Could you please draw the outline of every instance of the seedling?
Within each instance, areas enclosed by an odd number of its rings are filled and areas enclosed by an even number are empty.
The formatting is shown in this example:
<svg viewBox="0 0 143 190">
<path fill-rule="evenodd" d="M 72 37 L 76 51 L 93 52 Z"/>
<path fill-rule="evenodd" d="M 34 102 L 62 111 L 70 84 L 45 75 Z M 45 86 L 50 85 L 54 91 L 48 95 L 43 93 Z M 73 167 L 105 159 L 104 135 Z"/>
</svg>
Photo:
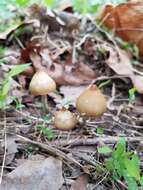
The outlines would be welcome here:
<svg viewBox="0 0 143 190">
<path fill-rule="evenodd" d="M 36 126 L 39 131 L 49 140 L 53 140 L 55 138 L 55 134 L 53 133 L 52 129 L 50 129 L 43 124 L 42 125 L 38 125 Z"/>
<path fill-rule="evenodd" d="M 16 97 L 14 97 L 14 101 L 16 105 L 15 106 L 16 110 L 20 110 L 25 107 L 25 105 L 21 103 L 21 101 Z"/>
<path fill-rule="evenodd" d="M 138 156 L 134 153 L 126 150 L 126 143 L 124 139 L 125 138 L 121 138 L 119 142 L 113 151 L 107 146 L 101 147 L 103 148 L 98 148 L 98 152 L 107 156 L 107 155 L 111 155 L 110 156 L 105 162 L 105 165 L 106 169 L 110 172 L 111 176 L 114 181 L 122 180 L 122 178 L 128 187 L 128 190 L 138 190 L 139 187 L 143 186 L 143 175 L 141 175 L 140 166 L 140 161 Z"/>
<path fill-rule="evenodd" d="M 101 89 L 102 88 L 106 86 L 111 83 L 111 80 L 107 80 L 101 83 L 100 84 L 98 87 Z"/>
<path fill-rule="evenodd" d="M 96 131 L 97 134 L 102 135 L 104 134 L 104 129 L 102 128 L 97 128 Z"/>
<path fill-rule="evenodd" d="M 13 77 L 14 77 L 25 70 L 30 64 L 20 64 L 22 65 L 18 65 L 12 68 L 7 74 L 5 78 L 0 87 L 0 109 L 4 109 L 6 107 L 6 103 L 9 91 L 10 91 L 11 87 L 11 82 Z"/>
<path fill-rule="evenodd" d="M 136 87 L 135 89 L 134 87 L 130 89 L 129 92 L 129 102 L 132 103 L 135 101 L 136 95 L 136 91 L 137 93 Z"/>
<path fill-rule="evenodd" d="M 48 115 L 44 116 L 43 120 L 44 120 L 42 124 L 36 126 L 37 129 L 49 140 L 53 140 L 55 138 L 55 134 L 54 134 L 53 130 L 47 127 L 46 124 L 50 124 L 52 122 L 52 118 L 50 114 L 46 114 Z"/>
</svg>

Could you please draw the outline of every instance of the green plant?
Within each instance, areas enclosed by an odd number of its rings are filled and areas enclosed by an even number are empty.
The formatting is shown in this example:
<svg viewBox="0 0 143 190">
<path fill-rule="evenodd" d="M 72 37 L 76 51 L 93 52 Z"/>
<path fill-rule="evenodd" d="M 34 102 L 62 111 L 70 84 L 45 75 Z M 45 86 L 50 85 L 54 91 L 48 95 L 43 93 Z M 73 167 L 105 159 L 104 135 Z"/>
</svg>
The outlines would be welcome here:
<svg viewBox="0 0 143 190">
<path fill-rule="evenodd" d="M 36 0 L 15 0 L 16 5 L 20 7 L 26 7 L 31 5 L 35 3 L 39 4 L 44 5 L 49 8 L 55 8 L 58 4 L 58 0 L 41 0 L 43 1 L 39 0 L 34 1 Z"/>
<path fill-rule="evenodd" d="M 36 127 L 43 135 L 47 137 L 48 140 L 53 140 L 55 138 L 55 134 L 53 133 L 52 129 L 47 128 L 44 124 L 40 125 L 37 125 Z"/>
<path fill-rule="evenodd" d="M 101 89 L 102 88 L 106 86 L 111 83 L 111 80 L 106 80 L 106 81 L 99 83 L 101 84 L 97 87 Z"/>
<path fill-rule="evenodd" d="M 108 171 L 112 174 L 112 179 L 116 181 L 121 180 L 123 179 L 127 185 L 128 186 L 128 190 L 138 190 L 138 187 L 141 187 L 143 184 L 143 176 L 141 175 L 140 166 L 140 161 L 138 156 L 134 153 L 126 150 L 126 143 L 123 137 L 120 140 L 113 151 L 112 150 L 112 154 L 110 148 L 106 146 L 98 149 L 99 153 L 107 155 L 111 152 L 111 156 L 105 161 L 105 166 Z"/>
<path fill-rule="evenodd" d="M 104 128 L 97 127 L 99 128 L 96 129 L 96 133 L 99 135 L 103 135 L 104 133 Z"/>
<path fill-rule="evenodd" d="M 116 39 L 117 41 L 123 49 L 130 51 L 135 58 L 138 59 L 139 57 L 139 49 L 135 44 L 124 41 L 120 38 L 117 37 Z M 134 64 L 134 62 L 131 63 Z M 135 64 L 137 64 L 136 62 Z"/>
<path fill-rule="evenodd" d="M 21 100 L 16 97 L 13 98 L 15 99 L 13 99 L 15 103 L 15 106 L 16 110 L 20 110 L 26 106 L 23 104 L 22 104 Z"/>
<path fill-rule="evenodd" d="M 126 2 L 126 0 L 101 0 L 103 1 L 99 0 L 72 0 L 73 6 L 75 12 L 79 12 L 80 14 L 85 15 L 89 13 L 97 13 L 98 9 L 103 5 L 110 2 L 111 3 L 115 4 L 115 5 Z"/>
<path fill-rule="evenodd" d="M 53 131 L 51 130 L 53 129 L 47 128 L 46 124 L 50 124 L 52 122 L 52 118 L 50 114 L 49 114 L 45 116 L 44 116 L 43 120 L 44 120 L 42 124 L 36 126 L 37 129 L 45 136 L 47 136 L 45 137 L 49 140 L 53 140 L 55 137 L 55 135 Z"/>
<path fill-rule="evenodd" d="M 7 74 L 5 78 L 0 87 L 0 109 L 4 109 L 6 106 L 6 102 L 8 95 L 9 91 L 11 88 L 11 82 L 13 77 L 14 77 L 25 70 L 30 64 L 20 64 L 22 65 L 18 65 L 12 68 Z"/>
<path fill-rule="evenodd" d="M 132 88 L 128 91 L 129 95 L 129 102 L 132 103 L 134 102 L 136 97 L 136 93 L 137 91 L 135 87 Z"/>
</svg>

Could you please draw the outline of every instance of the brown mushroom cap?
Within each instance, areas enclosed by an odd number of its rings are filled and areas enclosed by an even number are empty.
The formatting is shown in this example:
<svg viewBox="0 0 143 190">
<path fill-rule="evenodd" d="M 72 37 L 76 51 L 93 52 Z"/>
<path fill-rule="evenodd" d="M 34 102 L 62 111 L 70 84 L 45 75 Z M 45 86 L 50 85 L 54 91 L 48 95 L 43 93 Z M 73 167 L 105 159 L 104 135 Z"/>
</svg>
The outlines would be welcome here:
<svg viewBox="0 0 143 190">
<path fill-rule="evenodd" d="M 55 82 L 46 72 L 42 71 L 37 71 L 34 75 L 31 81 L 29 87 L 29 91 L 30 89 L 31 94 L 36 95 L 47 95 L 47 94 L 56 90 L 56 84 Z"/>
<path fill-rule="evenodd" d="M 60 109 L 62 110 L 57 111 L 55 115 L 54 123 L 55 127 L 61 130 L 70 130 L 74 128 L 75 126 L 76 128 L 77 119 L 75 115 L 70 111 L 65 109 Z"/>
<path fill-rule="evenodd" d="M 106 111 L 107 105 L 106 100 L 104 96 L 101 92 L 96 86 L 97 85 L 93 85 L 91 86 L 82 92 L 80 96 L 77 99 L 76 103 L 76 107 L 79 113 L 84 114 L 87 116 L 92 117 L 96 117 L 100 116 Z"/>
</svg>

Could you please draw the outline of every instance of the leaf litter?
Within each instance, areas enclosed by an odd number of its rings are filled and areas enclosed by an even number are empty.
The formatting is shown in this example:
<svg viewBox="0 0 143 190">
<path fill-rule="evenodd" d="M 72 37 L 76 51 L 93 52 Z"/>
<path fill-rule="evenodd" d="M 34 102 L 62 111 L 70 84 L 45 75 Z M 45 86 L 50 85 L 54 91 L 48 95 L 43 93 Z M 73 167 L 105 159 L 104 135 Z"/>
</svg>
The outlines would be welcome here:
<svg viewBox="0 0 143 190">
<path fill-rule="evenodd" d="M 7 99 L 7 110 L 0 110 L 0 133 L 2 137 L 0 149 L 0 161 L 4 170 L 1 186 L 1 190 L 18 189 L 48 189 L 52 190 L 77 189 L 92 189 L 95 187 L 99 189 L 110 189 L 117 185 L 122 189 L 126 186 L 125 182 L 110 183 L 105 172 L 101 171 L 100 167 L 106 158 L 97 152 L 97 148 L 104 144 L 114 148 L 120 137 L 124 137 L 128 143 L 128 148 L 137 152 L 141 159 L 141 169 L 142 167 L 142 127 L 143 123 L 142 114 L 142 96 L 143 90 L 142 69 L 140 57 L 138 57 L 138 65 L 131 64 L 134 57 L 132 53 L 122 48 L 121 44 L 112 36 L 102 29 L 88 17 L 85 24 L 82 23 L 82 17 L 75 16 L 72 11 L 70 0 L 59 7 L 60 11 L 47 11 L 45 7 L 41 7 L 36 4 L 25 10 L 25 21 L 13 27 L 0 35 L 2 43 L 8 48 L 6 52 L 13 52 L 2 56 L 0 86 L 8 71 L 15 65 L 19 65 L 25 63 L 31 63 L 28 69 L 14 77 Z M 54 128 L 52 120 L 55 111 L 64 106 L 68 106 L 70 110 L 76 113 L 75 104 L 77 98 L 85 88 L 94 83 L 99 86 L 104 93 L 109 103 L 108 110 L 101 118 L 89 118 L 83 117 L 78 124 L 76 129 L 69 131 L 60 131 Z M 28 89 L 29 83 L 34 73 L 40 69 L 44 71 L 55 80 L 58 86 L 56 93 L 52 93 L 47 96 L 50 109 L 50 113 L 43 113 L 40 97 L 30 95 Z M 114 8 L 109 6 L 105 7 L 102 17 L 102 20 L 106 13 L 112 10 L 111 14 L 115 23 L 117 16 L 122 20 L 122 9 L 126 10 L 126 21 L 130 18 L 131 13 L 127 3 Z M 128 28 L 127 22 L 121 22 L 121 26 L 117 24 L 115 30 L 117 34 L 124 39 L 135 43 L 139 48 L 142 56 L 141 43 L 135 40 L 135 36 L 141 33 L 118 32 L 119 29 Z M 48 128 L 54 133 L 53 139 L 48 140 L 48 133 L 45 137 L 42 132 L 38 130 L 37 125 Z M 132 103 L 128 95 L 129 90 L 135 87 L 137 92 L 135 98 Z M 43 156 L 42 160 L 30 160 L 28 156 L 37 154 Z M 133 3 L 134 11 L 139 9 L 142 4 Z M 109 20 L 105 20 L 105 25 L 113 27 L 109 16 Z M 17 160 L 24 160 L 19 165 Z M 137 19 L 131 27 L 135 27 Z M 25 29 L 21 33 L 21 28 Z M 14 101 L 15 97 L 18 101 Z"/>
</svg>

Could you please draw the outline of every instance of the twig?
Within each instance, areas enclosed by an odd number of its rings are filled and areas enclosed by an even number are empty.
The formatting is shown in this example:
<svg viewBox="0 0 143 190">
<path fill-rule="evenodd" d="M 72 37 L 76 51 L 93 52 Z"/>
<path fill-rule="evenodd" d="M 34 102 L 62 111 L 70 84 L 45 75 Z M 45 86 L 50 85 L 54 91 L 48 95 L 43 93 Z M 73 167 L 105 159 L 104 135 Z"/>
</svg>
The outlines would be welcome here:
<svg viewBox="0 0 143 190">
<path fill-rule="evenodd" d="M 85 139 L 87 140 L 83 139 L 72 139 L 68 141 L 64 140 L 59 141 L 61 142 L 57 141 L 55 141 L 54 144 L 56 146 L 66 146 L 70 145 L 70 147 L 78 146 L 82 146 L 86 145 L 89 146 L 99 144 L 97 143 L 102 142 L 106 144 L 112 144 L 117 143 L 120 139 L 122 137 L 116 136 L 110 136 L 108 137 L 97 137 L 94 139 Z M 137 137 L 138 136 L 134 137 L 124 137 L 125 141 L 130 142 L 139 142 L 143 141 L 143 137 L 139 136 L 141 137 Z"/>
<path fill-rule="evenodd" d="M 48 153 L 53 155 L 54 156 L 59 156 L 57 157 L 61 158 L 66 161 L 71 162 L 75 164 L 83 169 L 84 169 L 82 165 L 77 161 L 73 158 L 61 151 L 56 148 L 51 146 L 47 144 L 45 144 L 31 140 L 27 138 L 20 135 L 17 135 L 18 138 L 20 142 L 24 142 L 32 144 L 37 146 L 43 149 L 48 152 Z"/>
<path fill-rule="evenodd" d="M 109 174 L 109 172 L 107 172 L 103 178 L 90 190 L 95 190 L 107 177 Z"/>
<path fill-rule="evenodd" d="M 7 138 L 6 125 L 6 114 L 4 111 L 4 153 L 3 160 L 1 168 L 0 179 L 0 185 L 2 182 L 3 175 L 5 164 L 6 158 L 7 144 Z"/>
</svg>

